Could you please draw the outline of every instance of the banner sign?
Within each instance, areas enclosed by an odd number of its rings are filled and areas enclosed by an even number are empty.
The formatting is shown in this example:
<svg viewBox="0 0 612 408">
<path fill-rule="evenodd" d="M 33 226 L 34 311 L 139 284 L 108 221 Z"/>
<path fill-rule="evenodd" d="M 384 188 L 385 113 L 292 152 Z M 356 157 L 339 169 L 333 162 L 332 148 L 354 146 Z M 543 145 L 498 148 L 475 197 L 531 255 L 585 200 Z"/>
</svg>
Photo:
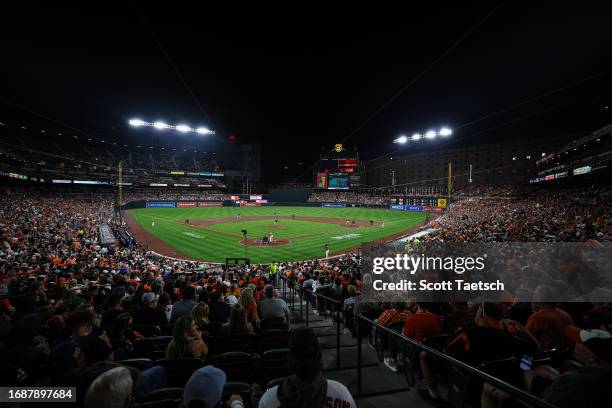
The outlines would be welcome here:
<svg viewBox="0 0 612 408">
<path fill-rule="evenodd" d="M 223 203 L 221 202 L 198 202 L 198 206 L 201 207 L 215 207 L 222 206 Z"/>
<path fill-rule="evenodd" d="M 177 202 L 176 205 L 178 207 L 196 207 L 196 202 Z"/>
<path fill-rule="evenodd" d="M 399 205 L 393 204 L 389 206 L 389 209 L 393 210 L 408 211 L 416 211 L 421 212 L 425 211 L 423 206 L 411 205 Z"/>
<path fill-rule="evenodd" d="M 260 195 L 250 195 L 250 200 L 261 200 L 262 198 L 262 196 Z"/>
<path fill-rule="evenodd" d="M 176 202 L 158 201 L 146 201 L 146 207 L 149 208 L 172 208 L 176 207 Z"/>
<path fill-rule="evenodd" d="M 324 207 L 342 208 L 345 208 L 346 206 L 346 204 L 342 203 L 322 203 L 321 206 Z"/>
<path fill-rule="evenodd" d="M 253 202 L 247 202 L 241 201 L 240 203 L 240 207 L 246 207 L 257 206 L 261 206 L 261 203 Z"/>
</svg>

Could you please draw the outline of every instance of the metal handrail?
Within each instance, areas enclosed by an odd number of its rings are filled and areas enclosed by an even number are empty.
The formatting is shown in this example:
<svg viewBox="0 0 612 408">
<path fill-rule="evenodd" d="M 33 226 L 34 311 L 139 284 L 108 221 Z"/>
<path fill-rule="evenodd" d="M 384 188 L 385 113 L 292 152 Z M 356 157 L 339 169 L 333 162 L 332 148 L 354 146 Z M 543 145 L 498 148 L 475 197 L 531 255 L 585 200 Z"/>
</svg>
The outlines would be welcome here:
<svg viewBox="0 0 612 408">
<path fill-rule="evenodd" d="M 388 334 L 407 342 L 460 369 L 506 392 L 512 396 L 537 408 L 555 408 L 557 407 L 527 392 L 476 368 L 424 344 L 406 336 L 358 313 L 356 317 L 372 325 Z M 359 364 L 358 373 L 358 383 L 359 391 L 361 388 L 361 364 Z"/>
</svg>

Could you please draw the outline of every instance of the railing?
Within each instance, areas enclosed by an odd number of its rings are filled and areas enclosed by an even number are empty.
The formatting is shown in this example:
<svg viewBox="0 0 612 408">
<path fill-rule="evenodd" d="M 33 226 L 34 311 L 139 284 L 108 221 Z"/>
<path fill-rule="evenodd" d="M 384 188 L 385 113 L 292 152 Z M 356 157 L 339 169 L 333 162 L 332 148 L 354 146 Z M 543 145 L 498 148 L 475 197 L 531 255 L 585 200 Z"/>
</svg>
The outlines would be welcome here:
<svg viewBox="0 0 612 408">
<path fill-rule="evenodd" d="M 428 353 L 461 371 L 465 375 L 472 375 L 489 384 L 507 393 L 511 396 L 524 403 L 537 408 L 556 408 L 555 406 L 517 387 L 478 369 L 413 339 L 409 338 L 398 332 L 360 314 L 356 315 L 356 327 L 359 328 L 359 322 L 363 321 L 375 327 L 379 330 L 385 333 Z M 362 337 L 361 333 L 357 333 L 358 347 L 357 382 L 357 397 L 361 397 L 386 394 L 395 392 L 397 391 L 388 391 L 368 394 L 368 395 L 362 393 L 362 360 Z"/>
<path fill-rule="evenodd" d="M 296 315 L 296 321 L 304 322 L 307 327 L 315 329 L 319 328 L 334 327 L 329 325 L 317 326 L 312 325 L 310 318 L 310 305 L 330 312 L 335 318 L 335 329 L 336 342 L 335 346 L 336 352 L 336 363 L 335 368 L 327 368 L 325 371 L 356 369 L 358 365 L 341 366 L 341 349 L 345 348 L 356 347 L 358 344 L 348 345 L 341 345 L 342 320 L 343 301 L 338 299 L 309 290 L 305 290 L 295 282 L 290 285 L 285 276 L 280 276 L 283 285 L 279 288 L 281 296 L 288 300 L 288 306 Z M 362 367 L 373 366 L 377 364 L 362 364 Z M 297 297 L 299 300 L 299 308 L 294 301 Z M 312 301 L 316 298 L 316 302 Z M 323 307 L 320 306 L 323 302 Z"/>
</svg>

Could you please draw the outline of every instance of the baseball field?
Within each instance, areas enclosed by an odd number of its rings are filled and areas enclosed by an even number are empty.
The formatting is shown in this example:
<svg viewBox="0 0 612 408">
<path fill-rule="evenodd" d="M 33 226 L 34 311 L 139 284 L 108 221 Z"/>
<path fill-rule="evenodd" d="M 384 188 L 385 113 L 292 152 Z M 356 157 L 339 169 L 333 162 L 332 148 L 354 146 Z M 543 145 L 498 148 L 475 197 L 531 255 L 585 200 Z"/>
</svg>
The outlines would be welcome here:
<svg viewBox="0 0 612 408">
<path fill-rule="evenodd" d="M 226 257 L 235 258 L 248 257 L 252 263 L 265 263 L 281 261 L 290 261 L 324 257 L 326 243 L 331 255 L 355 248 L 363 243 L 391 239 L 413 229 L 425 219 L 425 213 L 417 212 L 362 208 L 293 207 L 271 207 L 206 207 L 184 208 L 152 208 L 131 210 L 125 213 L 131 231 L 139 242 L 150 249 L 165 255 L 188 259 L 218 262 L 225 262 Z M 265 237 L 269 239 L 270 243 L 264 243 Z M 247 232 L 246 241 L 243 230 Z"/>
</svg>

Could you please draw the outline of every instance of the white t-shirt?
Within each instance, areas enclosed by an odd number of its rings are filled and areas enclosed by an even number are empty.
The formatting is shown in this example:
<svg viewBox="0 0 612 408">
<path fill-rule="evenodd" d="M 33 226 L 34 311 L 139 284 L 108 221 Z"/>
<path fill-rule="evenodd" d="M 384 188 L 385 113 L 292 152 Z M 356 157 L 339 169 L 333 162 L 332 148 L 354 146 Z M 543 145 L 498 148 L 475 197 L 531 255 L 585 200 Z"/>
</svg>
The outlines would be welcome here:
<svg viewBox="0 0 612 408">
<path fill-rule="evenodd" d="M 323 404 L 323 407 L 328 408 L 352 408 L 356 407 L 354 400 L 347 388 L 342 384 L 336 381 L 327 379 L 327 387 L 326 400 Z M 277 397 L 278 385 L 269 389 L 264 393 L 259 402 L 259 408 L 278 408 L 281 404 Z"/>
</svg>

